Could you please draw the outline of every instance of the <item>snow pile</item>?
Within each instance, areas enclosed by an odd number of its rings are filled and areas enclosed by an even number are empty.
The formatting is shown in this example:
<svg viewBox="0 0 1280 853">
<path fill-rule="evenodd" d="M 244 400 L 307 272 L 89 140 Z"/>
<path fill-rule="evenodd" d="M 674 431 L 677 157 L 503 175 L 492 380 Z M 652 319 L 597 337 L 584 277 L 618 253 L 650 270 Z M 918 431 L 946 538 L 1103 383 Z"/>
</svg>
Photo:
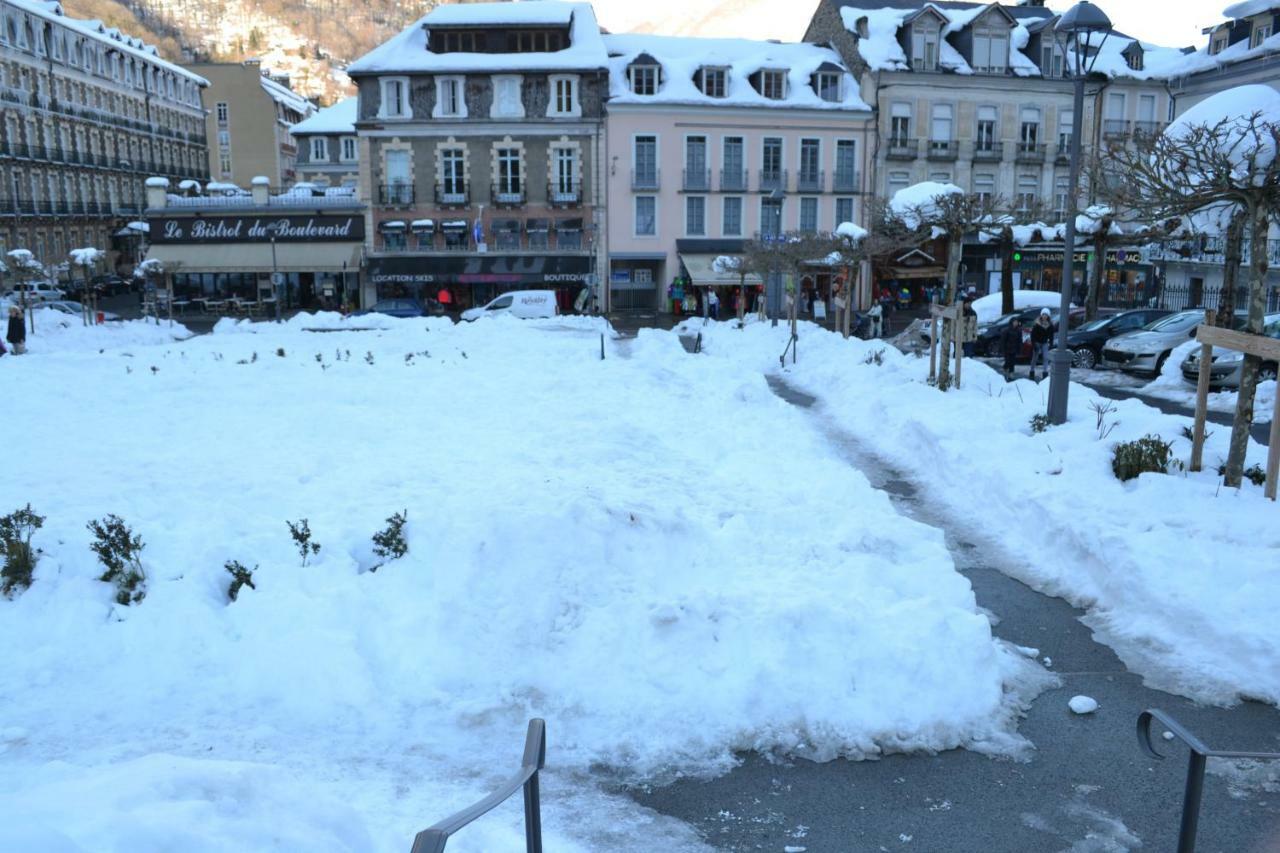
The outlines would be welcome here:
<svg viewBox="0 0 1280 853">
<path fill-rule="evenodd" d="M 0 659 L 0 694 L 7 697 L 0 747 L 0 840 L 24 849 L 236 849 L 403 850 L 414 832 L 481 794 L 514 767 L 527 717 L 546 717 L 551 745 L 544 809 L 549 850 L 692 849 L 692 833 L 638 840 L 655 826 L 652 815 L 591 785 L 588 769 L 611 781 L 724 770 L 744 748 L 822 757 L 963 746 L 1004 753 L 1022 745 L 1010 731 L 1016 688 L 1033 665 L 994 640 L 966 579 L 954 571 L 941 532 L 904 518 L 794 409 L 773 397 L 754 365 L 689 357 L 671 333 L 646 333 L 625 345 L 591 317 L 470 324 L 385 318 L 377 331 L 308 333 L 306 324 L 334 327 L 347 321 L 328 315 L 275 324 L 232 323 L 181 344 L 11 360 L 22 371 L 0 370 L 0 396 L 24 401 L 6 416 L 9 429 L 30 435 L 58 423 L 59 453 L 15 455 L 0 482 L 0 510 L 31 503 L 46 519 L 33 588 L 0 606 L 0 645 L 23 652 Z M 117 512 L 146 540 L 147 599 L 135 608 L 116 608 L 87 544 L 86 520 Z M 522 850 L 518 808 L 497 812 L 458 840 L 459 851 Z M 372 572 L 371 536 L 391 513 L 407 509 L 409 554 Z M 284 524 L 303 517 L 323 549 L 303 568 Z M 227 605 L 227 559 L 255 567 L 255 586 Z M 734 424 L 732 442 L 671 428 L 673 411 L 690 424 Z"/>
<path fill-rule="evenodd" d="M 1254 84 L 1232 88 L 1215 94 L 1197 104 L 1174 120 L 1164 131 L 1165 136 L 1174 140 L 1185 138 L 1194 127 L 1216 128 L 1221 122 L 1226 122 L 1222 136 L 1218 140 L 1220 153 L 1226 155 L 1234 170 L 1256 169 L 1255 180 L 1263 180 L 1264 171 L 1276 157 L 1276 142 L 1265 126 L 1251 129 L 1248 123 L 1256 113 L 1264 123 L 1280 124 L 1280 93 L 1269 85 Z"/>
<path fill-rule="evenodd" d="M 1014 290 L 1014 310 L 1036 307 L 1060 308 L 1061 296 L 1060 292 L 1029 290 Z M 971 304 L 977 314 L 979 323 L 991 323 L 1003 315 L 1003 296 L 998 292 L 979 297 Z"/>
<path fill-rule="evenodd" d="M 1193 339 L 1174 348 L 1162 367 L 1160 374 L 1139 389 L 1143 394 L 1179 402 L 1194 409 L 1196 398 L 1196 385 L 1186 380 L 1182 374 L 1181 365 L 1187 356 L 1198 351 L 1202 345 Z M 1266 380 L 1258 383 L 1255 390 L 1254 417 L 1255 422 L 1271 422 L 1277 390 L 1277 380 Z M 1234 413 L 1238 402 L 1238 392 L 1234 390 L 1210 391 L 1207 402 L 1208 409 L 1215 412 Z M 1215 352 L 1215 356 L 1222 356 L 1226 352 L 1219 347 Z"/>
<path fill-rule="evenodd" d="M 101 351 L 113 351 L 140 346 L 152 346 L 172 343 L 190 338 L 193 333 L 177 321 L 171 327 L 168 320 L 162 320 L 159 325 L 153 320 L 129 320 L 86 326 L 81 317 L 61 312 L 51 308 L 38 307 L 33 309 L 35 332 L 28 332 L 26 343 L 29 355 L 43 356 L 74 352 L 97 354 Z M 35 359 L 23 359 L 28 363 Z M 9 510 L 0 510 L 1 515 Z M 36 369 L 28 366 L 27 370 Z"/>
<path fill-rule="evenodd" d="M 935 218 L 940 210 L 940 200 L 950 195 L 963 195 L 964 191 L 955 184 L 925 181 L 898 190 L 890 199 L 889 206 L 891 212 L 902 220 L 908 228 L 915 229 Z"/>
<path fill-rule="evenodd" d="M 1048 388 L 1023 379 L 1010 384 L 980 361 L 965 362 L 962 389 L 943 394 L 926 384 L 928 360 L 901 354 L 881 342 L 847 341 L 809 324 L 801 330 L 800 363 L 788 371 L 787 381 L 820 398 L 820 412 L 894 464 L 911 473 L 989 548 L 1005 551 L 1025 582 L 1089 610 L 1085 622 L 1133 668 L 1155 686 L 1205 701 L 1230 702 L 1246 696 L 1280 704 L 1280 589 L 1274 582 L 1275 556 L 1280 550 L 1275 504 L 1247 480 L 1241 489 L 1222 490 L 1215 463 L 1226 458 L 1230 430 L 1215 429 L 1205 445 L 1205 472 L 1144 475 L 1122 483 L 1111 473 L 1112 445 L 1154 433 L 1173 443 L 1173 455 L 1185 462 L 1191 449 L 1182 432 L 1191 418 L 1165 415 L 1137 400 L 1107 401 L 1083 386 L 1071 386 L 1068 423 L 1037 434 L 1028 427 L 1031 415 L 1044 413 Z M 757 323 L 739 331 L 726 322 L 702 329 L 705 355 L 776 371 L 788 330 Z M 1094 404 L 1113 407 L 1103 421 L 1116 426 L 1105 439 L 1099 439 Z M 1246 465 L 1265 463 L 1265 448 L 1251 441 Z M 866 364 L 867 356 L 881 349 L 883 365 Z"/>
<path fill-rule="evenodd" d="M 852 222 L 844 222 L 839 224 L 836 230 L 836 235 L 858 243 L 867 237 L 869 232 L 864 228 Z"/>
<path fill-rule="evenodd" d="M 1076 233 L 1080 235 L 1096 235 L 1103 229 L 1103 222 L 1114 216 L 1111 208 L 1105 205 L 1092 205 L 1076 217 L 1075 224 Z M 1111 218 L 1108 228 L 1107 233 L 1111 235 L 1119 235 L 1123 233 L 1119 224 Z"/>
<path fill-rule="evenodd" d="M 1271 11 L 1276 8 L 1276 0 L 1242 0 L 1226 7 L 1222 13 L 1224 17 L 1232 19 L 1240 19 Z"/>
<path fill-rule="evenodd" d="M 317 134 L 355 134 L 354 124 L 358 117 L 358 97 L 354 96 L 342 100 L 329 107 L 320 110 L 308 118 L 292 126 L 291 131 L 294 135 Z"/>
<path fill-rule="evenodd" d="M 1091 697 L 1082 695 L 1078 695 L 1071 698 L 1068 703 L 1069 708 L 1074 714 L 1081 715 L 1086 715 L 1092 713 L 1098 709 L 1099 703 Z"/>
<path fill-rule="evenodd" d="M 73 264 L 82 267 L 91 267 L 102 261 L 106 258 L 106 253 L 100 249 L 89 247 L 84 248 L 74 248 L 69 253 Z"/>
</svg>

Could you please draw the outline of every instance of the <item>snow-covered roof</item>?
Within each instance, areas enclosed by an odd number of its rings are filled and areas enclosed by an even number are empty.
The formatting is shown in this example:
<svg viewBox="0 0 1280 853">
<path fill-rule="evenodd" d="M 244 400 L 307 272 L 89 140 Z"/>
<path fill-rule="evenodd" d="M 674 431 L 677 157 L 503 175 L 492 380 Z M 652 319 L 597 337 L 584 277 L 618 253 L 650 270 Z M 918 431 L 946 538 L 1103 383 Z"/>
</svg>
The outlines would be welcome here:
<svg viewBox="0 0 1280 853">
<path fill-rule="evenodd" d="M 1280 31 L 1267 38 L 1258 45 L 1251 48 L 1251 40 L 1246 38 L 1227 47 L 1216 54 L 1210 54 L 1208 46 L 1191 53 L 1173 57 L 1162 65 L 1163 76 L 1169 78 L 1182 77 L 1227 66 L 1250 59 L 1280 52 Z"/>
<path fill-rule="evenodd" d="M 608 58 L 594 11 L 589 3 L 558 0 L 522 0 L 524 2 L 470 3 L 439 6 L 392 38 L 355 61 L 346 70 L 349 75 L 404 72 L 425 72 L 594 70 L 606 68 Z M 451 28 L 463 26 L 481 27 L 510 25 L 569 26 L 569 46 L 559 51 L 497 54 L 462 52 L 434 53 L 428 49 L 429 32 L 433 26 Z"/>
<path fill-rule="evenodd" d="M 1243 0 L 1243 2 L 1236 2 L 1226 7 L 1223 11 L 1223 16 L 1232 19 L 1238 19 L 1250 17 L 1280 8 L 1280 3 L 1275 0 Z"/>
<path fill-rule="evenodd" d="M 308 118 L 292 126 L 291 131 L 294 135 L 319 134 L 353 134 L 358 112 L 358 97 L 353 96 L 338 102 L 331 106 L 318 111 Z"/>
<path fill-rule="evenodd" d="M 610 104 L 694 104 L 711 106 L 869 110 L 869 106 L 859 98 L 857 82 L 844 68 L 838 54 L 828 48 L 813 44 L 787 44 L 739 39 L 717 39 L 636 34 L 603 36 L 609 55 L 610 83 Z M 628 66 L 641 56 L 661 67 L 661 78 L 655 95 L 641 95 L 631 91 L 627 73 Z M 788 75 L 785 97 L 781 99 L 764 98 L 751 84 L 749 76 L 763 69 L 785 70 Z M 823 101 L 813 87 L 811 76 L 824 66 L 842 74 L 841 101 Z M 693 78 L 699 68 L 728 68 L 725 97 L 711 97 L 703 93 Z"/>
<path fill-rule="evenodd" d="M 264 74 L 259 77 L 263 90 L 276 102 L 305 116 L 311 115 L 315 110 L 315 106 L 308 100 L 288 87 L 283 85 Z"/>
</svg>

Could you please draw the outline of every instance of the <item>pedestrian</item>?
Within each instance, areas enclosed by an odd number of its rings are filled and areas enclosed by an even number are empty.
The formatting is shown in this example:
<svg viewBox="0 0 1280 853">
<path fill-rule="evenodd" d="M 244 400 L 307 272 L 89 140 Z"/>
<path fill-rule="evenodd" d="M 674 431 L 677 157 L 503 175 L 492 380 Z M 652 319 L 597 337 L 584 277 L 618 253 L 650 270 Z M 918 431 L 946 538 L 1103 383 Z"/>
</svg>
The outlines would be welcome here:
<svg viewBox="0 0 1280 853">
<path fill-rule="evenodd" d="M 883 336 L 883 308 L 880 302 L 873 304 L 868 312 L 869 322 L 869 330 L 868 335 L 870 339 L 877 339 Z"/>
<path fill-rule="evenodd" d="M 1036 382 L 1036 367 L 1038 362 L 1043 365 L 1045 378 L 1048 376 L 1048 357 L 1055 330 L 1049 308 L 1043 308 L 1032 327 L 1030 335 L 1032 349 L 1030 367 L 1030 378 Z"/>
<path fill-rule="evenodd" d="M 714 288 L 709 288 L 707 297 L 709 305 L 709 315 L 712 320 L 718 320 L 720 300 Z"/>
<path fill-rule="evenodd" d="M 973 307 L 974 294 L 971 289 L 963 298 L 960 328 L 960 339 L 964 356 L 971 359 L 976 353 L 976 340 L 978 332 L 978 316 Z"/>
<path fill-rule="evenodd" d="M 22 310 L 18 305 L 11 305 L 9 311 L 6 339 L 12 347 L 13 354 L 18 355 L 25 353 L 26 328 Z"/>
<path fill-rule="evenodd" d="M 1004 330 L 1001 337 L 1001 351 L 1004 358 L 1004 373 L 1007 381 L 1011 381 L 1014 377 L 1016 361 L 1022 349 L 1023 337 L 1021 318 L 1015 315 Z"/>
</svg>

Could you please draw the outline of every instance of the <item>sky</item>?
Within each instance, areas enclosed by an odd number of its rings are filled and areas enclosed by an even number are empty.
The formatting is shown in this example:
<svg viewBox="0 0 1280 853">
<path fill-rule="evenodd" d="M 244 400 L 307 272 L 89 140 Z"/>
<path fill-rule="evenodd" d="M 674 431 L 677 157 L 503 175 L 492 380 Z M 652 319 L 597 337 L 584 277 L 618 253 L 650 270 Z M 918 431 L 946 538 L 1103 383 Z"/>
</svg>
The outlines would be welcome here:
<svg viewBox="0 0 1280 853">
<path fill-rule="evenodd" d="M 672 34 L 800 40 L 817 0 L 644 0 L 592 0 L 602 25 L 615 32 L 642 31 Z M 1098 0 L 1098 4 L 1109 16 L 1118 30 L 1146 41 L 1170 47 L 1201 46 L 1205 38 L 1200 31 L 1223 20 L 1221 10 L 1232 0 Z M 1056 11 L 1063 11 L 1073 5 L 1072 0 L 1049 0 L 1048 6 Z M 876 0 L 864 0 L 864 6 L 875 8 Z"/>
</svg>

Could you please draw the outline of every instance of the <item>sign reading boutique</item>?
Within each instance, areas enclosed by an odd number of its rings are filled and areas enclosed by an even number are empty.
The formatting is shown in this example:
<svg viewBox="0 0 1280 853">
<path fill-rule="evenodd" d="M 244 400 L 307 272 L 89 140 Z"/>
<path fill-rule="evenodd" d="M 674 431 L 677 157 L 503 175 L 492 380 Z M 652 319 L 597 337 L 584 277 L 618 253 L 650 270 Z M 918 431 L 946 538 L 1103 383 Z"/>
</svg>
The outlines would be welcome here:
<svg viewBox="0 0 1280 853">
<path fill-rule="evenodd" d="M 274 238 L 278 242 L 361 241 L 364 237 L 364 220 L 362 215 L 325 215 L 305 216 L 291 215 L 287 216 L 220 216 L 198 217 L 162 217 L 149 219 L 149 239 L 151 243 L 228 243 L 269 242 Z"/>
<path fill-rule="evenodd" d="M 590 279 L 592 259 L 588 256 L 571 256 L 557 255 L 535 256 L 477 255 L 464 257 L 435 257 L 425 258 L 403 257 L 373 258 L 369 259 L 368 280 L 375 285 L 421 285 L 437 283 L 522 285 L 557 284 L 586 284 Z"/>
</svg>

